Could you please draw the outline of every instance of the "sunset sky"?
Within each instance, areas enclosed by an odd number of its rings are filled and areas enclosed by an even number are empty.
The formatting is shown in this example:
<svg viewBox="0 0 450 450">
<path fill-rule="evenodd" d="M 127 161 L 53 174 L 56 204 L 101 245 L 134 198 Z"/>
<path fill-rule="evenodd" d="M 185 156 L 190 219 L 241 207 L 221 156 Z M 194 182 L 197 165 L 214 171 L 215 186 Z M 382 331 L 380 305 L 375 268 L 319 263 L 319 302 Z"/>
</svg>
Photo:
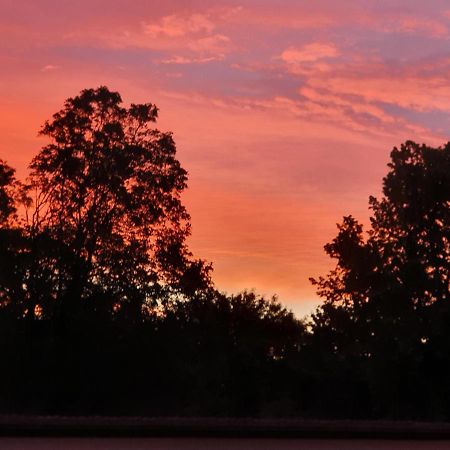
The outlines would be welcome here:
<svg viewBox="0 0 450 450">
<path fill-rule="evenodd" d="M 159 128 L 173 131 L 180 160 L 189 173 L 189 188 L 183 198 L 192 218 L 193 234 L 189 242 L 195 255 L 213 262 L 216 286 L 230 293 L 251 287 L 266 295 L 277 293 L 282 302 L 302 316 L 320 302 L 307 278 L 326 273 L 332 266 L 322 247 L 336 234 L 336 223 L 349 213 L 368 223 L 367 199 L 370 194 L 378 195 L 391 148 L 407 138 L 439 146 L 447 141 L 450 129 L 450 2 L 446 0 L 243 0 L 239 1 L 21 0 L 0 0 L 0 156 L 17 169 L 20 177 L 26 177 L 29 160 L 46 141 L 36 135 L 42 123 L 61 107 L 64 99 L 77 94 L 81 89 L 103 85 L 120 92 L 126 103 L 154 102 L 160 109 Z"/>
</svg>

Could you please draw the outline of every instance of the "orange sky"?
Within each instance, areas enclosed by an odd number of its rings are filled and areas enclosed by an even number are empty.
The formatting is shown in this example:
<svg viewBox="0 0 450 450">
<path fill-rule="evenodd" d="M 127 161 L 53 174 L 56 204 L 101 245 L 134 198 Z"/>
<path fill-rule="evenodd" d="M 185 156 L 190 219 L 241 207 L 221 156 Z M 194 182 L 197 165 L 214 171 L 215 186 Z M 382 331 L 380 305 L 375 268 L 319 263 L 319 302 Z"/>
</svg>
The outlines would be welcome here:
<svg viewBox="0 0 450 450">
<path fill-rule="evenodd" d="M 307 278 L 325 273 L 331 266 L 322 248 L 336 233 L 335 225 L 344 214 L 352 214 L 366 222 L 368 194 L 378 194 L 391 148 L 409 138 L 437 145 L 445 142 L 449 132 L 450 98 L 450 6 L 447 1 L 359 0 L 333 2 L 322 0 L 169 1 L 161 2 L 113 0 L 23 0 L 0 0 L 0 156 L 25 176 L 28 162 L 44 142 L 35 135 L 45 119 L 60 108 L 65 98 L 76 94 L 83 88 L 105 85 L 120 92 L 126 102 L 154 102 L 160 109 L 159 128 L 174 131 L 179 158 L 191 177 L 184 200 L 192 216 L 193 232 L 190 245 L 196 255 L 214 262 L 214 280 L 219 288 L 232 293 L 249 287 L 266 294 L 277 293 L 282 301 L 300 315 L 310 312 L 319 301 Z"/>
</svg>

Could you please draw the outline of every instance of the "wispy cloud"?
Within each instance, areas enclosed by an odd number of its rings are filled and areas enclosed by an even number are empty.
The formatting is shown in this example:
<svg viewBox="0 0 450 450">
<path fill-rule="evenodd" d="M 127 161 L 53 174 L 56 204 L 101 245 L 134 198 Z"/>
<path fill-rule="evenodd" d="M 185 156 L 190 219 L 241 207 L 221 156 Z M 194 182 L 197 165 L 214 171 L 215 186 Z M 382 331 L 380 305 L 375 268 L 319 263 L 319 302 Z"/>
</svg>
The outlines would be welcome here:
<svg viewBox="0 0 450 450">
<path fill-rule="evenodd" d="M 299 48 L 291 47 L 283 51 L 280 57 L 283 61 L 289 64 L 298 64 L 308 62 L 314 62 L 326 58 L 333 58 L 339 56 L 340 53 L 334 43 L 325 43 L 314 42 L 305 45 Z"/>
<path fill-rule="evenodd" d="M 53 71 L 57 70 L 61 68 L 59 65 L 48 64 L 48 65 L 43 66 L 41 69 L 42 72 L 46 72 Z"/>
<path fill-rule="evenodd" d="M 145 24 L 144 27 L 145 33 L 154 38 L 165 36 L 171 38 L 177 38 L 192 34 L 205 33 L 210 33 L 214 30 L 215 25 L 208 14 L 201 14 L 197 13 L 185 16 L 175 15 L 177 14 L 166 16 L 154 23 Z"/>
<path fill-rule="evenodd" d="M 170 57 L 166 59 L 161 60 L 161 63 L 166 64 L 180 65 L 195 64 L 203 64 L 224 59 L 225 55 L 219 54 L 215 56 L 205 57 L 191 58 L 183 56 L 176 56 Z"/>
</svg>

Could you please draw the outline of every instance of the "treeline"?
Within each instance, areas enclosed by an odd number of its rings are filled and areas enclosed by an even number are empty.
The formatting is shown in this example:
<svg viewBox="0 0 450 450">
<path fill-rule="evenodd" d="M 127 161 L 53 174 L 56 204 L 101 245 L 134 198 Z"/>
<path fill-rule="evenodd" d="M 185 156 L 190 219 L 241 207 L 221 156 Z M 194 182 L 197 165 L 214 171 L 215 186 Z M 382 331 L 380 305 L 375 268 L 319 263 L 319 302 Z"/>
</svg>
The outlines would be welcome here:
<svg viewBox="0 0 450 450">
<path fill-rule="evenodd" d="M 14 170 L 2 161 L 0 168 L 0 413 L 207 416 L 277 416 L 383 418 L 450 419 L 450 316 L 449 299 L 450 249 L 450 144 L 438 149 L 408 142 L 392 151 L 381 199 L 370 198 L 371 226 L 367 234 L 352 216 L 345 217 L 336 238 L 324 248 L 336 262 L 335 270 L 313 281 L 323 301 L 312 316 L 298 320 L 274 298 L 267 299 L 248 291 L 231 297 L 219 292 L 211 281 L 211 265 L 193 256 L 185 242 L 190 232 L 189 216 L 180 199 L 187 184 L 187 173 L 179 164 L 172 135 L 155 128 L 158 111 L 152 103 L 123 107 L 120 95 L 103 88 L 85 90 L 67 102 L 40 131 L 50 141 L 32 160 L 26 182 L 17 181 Z"/>
</svg>

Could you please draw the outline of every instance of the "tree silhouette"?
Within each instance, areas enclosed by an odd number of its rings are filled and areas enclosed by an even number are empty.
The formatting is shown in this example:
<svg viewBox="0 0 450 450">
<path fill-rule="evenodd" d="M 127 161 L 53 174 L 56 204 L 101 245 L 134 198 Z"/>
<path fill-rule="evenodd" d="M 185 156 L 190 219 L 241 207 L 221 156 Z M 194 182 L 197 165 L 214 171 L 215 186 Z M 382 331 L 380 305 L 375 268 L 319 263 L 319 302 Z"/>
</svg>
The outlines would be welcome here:
<svg viewBox="0 0 450 450">
<path fill-rule="evenodd" d="M 178 161 L 172 135 L 154 128 L 158 110 L 152 103 L 123 107 L 120 95 L 103 87 L 85 90 L 67 102 L 40 131 L 51 141 L 32 159 L 30 177 L 25 185 L 16 180 L 14 170 L 0 160 L 0 413 L 79 414 L 274 416 L 364 417 L 450 419 L 450 329 L 450 144 L 438 149 L 408 141 L 392 151 L 388 172 L 383 181 L 383 197 L 369 199 L 372 216 L 368 233 L 353 216 L 345 216 L 336 236 L 324 249 L 336 262 L 336 268 L 326 275 L 312 280 L 324 302 L 306 320 L 298 320 L 274 298 L 267 299 L 250 291 L 228 296 L 213 288 L 209 265 L 193 256 L 185 243 L 190 231 L 190 218 L 180 199 L 187 184 L 187 174 Z"/>
<path fill-rule="evenodd" d="M 55 250 L 53 257 L 48 259 L 47 264 L 54 277 L 53 297 L 63 313 L 72 313 L 81 300 L 95 309 L 104 307 L 111 312 L 139 317 L 146 308 L 152 307 L 171 292 L 192 292 L 209 287 L 208 266 L 199 260 L 194 260 L 184 241 L 190 232 L 189 216 L 180 199 L 180 195 L 186 187 L 187 174 L 176 158 L 176 148 L 171 133 L 160 131 L 153 126 L 159 112 L 153 104 L 133 104 L 128 108 L 123 107 L 120 95 L 103 87 L 83 91 L 77 96 L 66 101 L 63 109 L 54 115 L 52 120 L 45 123 L 40 134 L 52 139 L 31 162 L 31 186 L 34 202 L 29 228 L 31 237 L 50 240 Z"/>
<path fill-rule="evenodd" d="M 399 149 L 395 148 L 391 154 L 390 170 L 383 183 L 384 196 L 381 200 L 371 197 L 370 204 L 373 214 L 367 240 L 363 238 L 362 226 L 351 216 L 344 218 L 343 224 L 339 226 L 339 233 L 332 243 L 326 245 L 325 250 L 331 257 L 337 259 L 337 268 L 326 277 L 311 281 L 318 286 L 318 292 L 328 303 L 343 307 L 358 320 L 367 308 L 372 308 L 370 320 L 388 313 L 392 318 L 406 312 L 420 311 L 437 303 L 445 303 L 449 294 L 450 246 L 450 145 L 436 149 L 408 141 Z"/>
<path fill-rule="evenodd" d="M 312 281 L 325 301 L 313 317 L 313 333 L 334 357 L 350 359 L 359 367 L 366 367 L 370 383 L 384 412 L 403 414 L 408 410 L 420 410 L 418 403 L 426 401 L 420 395 L 428 395 L 430 386 L 417 390 L 423 383 L 424 360 L 431 369 L 436 349 L 441 347 L 442 337 L 449 334 L 443 328 L 443 317 L 449 317 L 448 308 L 450 260 L 450 145 L 440 148 L 433 148 L 407 141 L 400 149 L 394 148 L 391 154 L 390 170 L 383 182 L 383 197 L 379 200 L 371 196 L 370 205 L 372 210 L 371 227 L 365 240 L 361 226 L 353 217 L 345 217 L 337 236 L 324 250 L 337 261 L 336 268 L 326 276 Z"/>
</svg>

